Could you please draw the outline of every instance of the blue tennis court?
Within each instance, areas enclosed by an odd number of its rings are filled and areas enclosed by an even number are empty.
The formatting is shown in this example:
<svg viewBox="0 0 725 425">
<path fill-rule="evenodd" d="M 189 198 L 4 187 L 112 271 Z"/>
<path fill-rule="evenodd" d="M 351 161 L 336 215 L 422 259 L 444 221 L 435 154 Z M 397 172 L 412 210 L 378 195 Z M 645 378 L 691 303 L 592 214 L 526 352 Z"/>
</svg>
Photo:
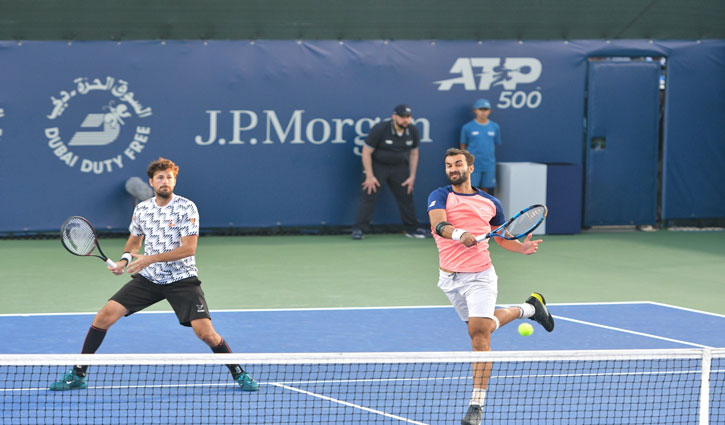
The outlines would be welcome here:
<svg viewBox="0 0 725 425">
<path fill-rule="evenodd" d="M 342 352 L 365 352 L 466 351 L 471 349 L 466 328 L 452 308 L 447 306 L 426 307 L 311 309 L 216 311 L 211 315 L 215 327 L 236 353 Z M 550 304 L 550 310 L 556 319 L 556 330 L 549 334 L 536 324 L 533 336 L 523 337 L 516 332 L 518 321 L 502 328 L 492 336 L 493 351 L 548 350 L 646 349 L 725 347 L 725 315 L 721 315 L 650 302 L 581 304 Z M 78 353 L 95 313 L 74 314 L 0 315 L 0 339 L 13 342 L 0 346 L 0 354 Z M 208 348 L 194 336 L 190 328 L 180 327 L 173 312 L 140 312 L 120 320 L 108 333 L 98 353 L 207 353 Z"/>
<path fill-rule="evenodd" d="M 257 310 L 212 312 L 216 329 L 226 338 L 237 355 L 251 359 L 245 367 L 261 383 L 259 393 L 242 393 L 221 365 L 131 366 L 90 366 L 88 390 L 59 393 L 48 392 L 45 386 L 58 377 L 67 366 L 34 366 L 33 374 L 41 380 L 31 383 L 15 380 L 12 369 L 0 376 L 7 383 L 0 398 L 5 423 L 326 423 L 333 422 L 359 424 L 381 423 L 456 424 L 467 406 L 471 385 L 471 361 L 425 361 L 418 363 L 337 362 L 330 364 L 265 363 L 257 361 L 263 353 L 358 353 L 393 357 L 401 353 L 470 351 L 466 329 L 452 308 L 444 306 L 421 307 Z M 682 350 L 725 347 L 725 316 L 649 302 L 599 304 L 553 304 L 549 307 L 556 320 L 556 329 L 550 335 L 537 326 L 533 336 L 518 336 L 515 322 L 493 335 L 493 351 L 548 356 L 553 352 L 575 350 L 675 350 L 673 359 L 646 358 L 598 360 L 530 358 L 524 363 L 510 358 L 494 360 L 485 411 L 486 424 L 527 424 L 535 417 L 541 425 L 595 423 L 620 424 L 698 423 L 702 357 Z M 3 354 L 77 354 L 94 314 L 1 315 L 0 338 L 13 343 L 3 345 Z M 116 323 L 98 353 L 209 353 L 206 347 L 189 329 L 179 326 L 172 312 L 137 313 Z M 725 381 L 725 365 L 722 358 L 713 359 L 711 367 L 710 424 L 725 421 L 721 400 Z M 6 408 L 12 404 L 29 406 L 33 413 L 18 413 Z"/>
</svg>

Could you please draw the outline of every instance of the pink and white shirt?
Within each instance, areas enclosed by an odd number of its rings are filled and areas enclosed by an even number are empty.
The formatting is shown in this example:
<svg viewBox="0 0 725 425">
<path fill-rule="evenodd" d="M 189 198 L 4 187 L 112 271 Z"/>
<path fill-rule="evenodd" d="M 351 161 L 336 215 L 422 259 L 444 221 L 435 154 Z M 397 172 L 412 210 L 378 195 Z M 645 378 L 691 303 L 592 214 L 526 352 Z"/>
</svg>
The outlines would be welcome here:
<svg viewBox="0 0 725 425">
<path fill-rule="evenodd" d="M 487 234 L 493 229 L 505 223 L 505 219 L 502 206 L 498 199 L 480 190 L 472 194 L 462 194 L 454 192 L 451 185 L 434 190 L 429 196 L 427 212 L 436 209 L 445 209 L 448 222 L 455 227 L 466 231 L 476 236 Z M 475 246 L 467 248 L 459 241 L 443 238 L 433 232 L 434 237 L 439 251 L 439 267 L 454 272 L 480 272 L 488 269 L 491 265 L 490 253 L 488 247 L 488 240 L 479 243 Z"/>
</svg>

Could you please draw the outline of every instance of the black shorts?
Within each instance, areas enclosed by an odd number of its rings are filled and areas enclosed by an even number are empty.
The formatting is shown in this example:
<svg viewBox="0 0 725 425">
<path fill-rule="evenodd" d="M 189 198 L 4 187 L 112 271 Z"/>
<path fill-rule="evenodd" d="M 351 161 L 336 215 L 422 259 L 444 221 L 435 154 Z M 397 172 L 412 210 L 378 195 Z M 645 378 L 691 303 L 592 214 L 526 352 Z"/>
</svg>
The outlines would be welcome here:
<svg viewBox="0 0 725 425">
<path fill-rule="evenodd" d="M 129 312 L 126 316 L 130 315 L 156 303 L 161 300 L 166 299 L 174 310 L 181 325 L 191 326 L 191 320 L 206 318 L 211 319 L 201 286 L 201 282 L 196 276 L 180 280 L 170 284 L 162 285 L 153 283 L 139 274 L 135 274 L 132 279 L 110 298 L 124 306 Z"/>
</svg>

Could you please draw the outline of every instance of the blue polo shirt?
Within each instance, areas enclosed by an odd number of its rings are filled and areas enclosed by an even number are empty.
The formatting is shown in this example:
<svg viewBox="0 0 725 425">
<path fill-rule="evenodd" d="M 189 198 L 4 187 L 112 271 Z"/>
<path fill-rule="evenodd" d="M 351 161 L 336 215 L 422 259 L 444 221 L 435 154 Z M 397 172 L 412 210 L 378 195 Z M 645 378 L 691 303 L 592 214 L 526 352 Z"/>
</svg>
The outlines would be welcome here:
<svg viewBox="0 0 725 425">
<path fill-rule="evenodd" d="M 475 156 L 474 167 L 479 171 L 494 169 L 496 164 L 495 153 L 495 145 L 501 145 L 501 139 L 499 124 L 489 120 L 487 124 L 483 125 L 473 120 L 463 126 L 461 130 L 460 143 L 466 145 L 466 149 Z"/>
</svg>

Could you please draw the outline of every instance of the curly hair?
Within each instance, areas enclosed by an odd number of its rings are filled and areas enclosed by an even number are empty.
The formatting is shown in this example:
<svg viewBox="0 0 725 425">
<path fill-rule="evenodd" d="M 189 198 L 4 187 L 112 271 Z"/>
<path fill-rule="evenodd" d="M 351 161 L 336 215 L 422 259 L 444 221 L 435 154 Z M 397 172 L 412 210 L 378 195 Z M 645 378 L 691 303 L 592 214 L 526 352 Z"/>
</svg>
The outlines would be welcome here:
<svg viewBox="0 0 725 425">
<path fill-rule="evenodd" d="M 179 168 L 174 162 L 170 160 L 165 158 L 160 157 L 148 165 L 147 174 L 150 179 L 152 179 L 155 173 L 159 171 L 172 170 L 175 179 L 178 176 Z"/>
</svg>

